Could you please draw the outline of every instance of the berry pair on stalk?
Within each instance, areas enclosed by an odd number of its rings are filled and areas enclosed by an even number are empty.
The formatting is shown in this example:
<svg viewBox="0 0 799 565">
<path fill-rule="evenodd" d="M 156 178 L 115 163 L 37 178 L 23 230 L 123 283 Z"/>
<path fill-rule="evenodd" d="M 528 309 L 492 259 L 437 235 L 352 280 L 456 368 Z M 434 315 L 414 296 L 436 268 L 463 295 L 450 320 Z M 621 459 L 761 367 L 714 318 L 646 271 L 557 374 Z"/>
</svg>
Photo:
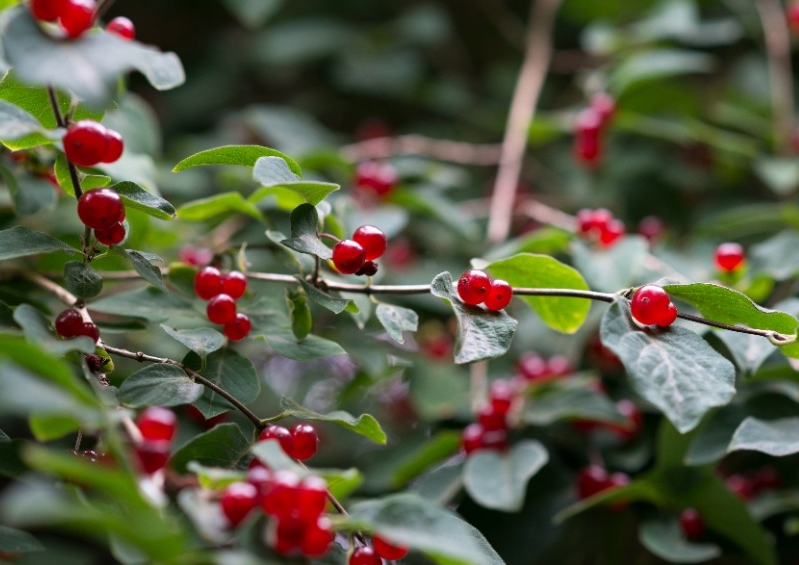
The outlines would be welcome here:
<svg viewBox="0 0 799 565">
<path fill-rule="evenodd" d="M 333 248 L 332 253 L 333 263 L 337 270 L 343 274 L 350 274 L 372 276 L 377 273 L 377 264 L 373 262 L 384 254 L 387 246 L 387 241 L 383 232 L 375 226 L 369 225 L 363 225 L 355 230 L 351 239 L 340 240 Z"/>
<path fill-rule="evenodd" d="M 509 304 L 513 296 L 513 289 L 509 283 L 501 279 L 492 280 L 483 270 L 471 269 L 460 276 L 457 285 L 457 289 L 459 296 L 464 303 L 474 306 L 484 303 L 489 310 L 496 311 L 501 310 Z"/>
<path fill-rule="evenodd" d="M 671 301 L 667 292 L 657 285 L 644 285 L 635 292 L 631 301 L 631 312 L 634 319 L 642 325 L 656 325 L 662 327 L 668 327 L 676 320 L 678 312 L 675 305 Z"/>
<path fill-rule="evenodd" d="M 85 191 L 78 200 L 77 209 L 79 217 L 84 224 L 93 230 L 97 241 L 105 245 L 117 245 L 123 241 L 126 235 L 126 231 L 124 226 L 125 212 L 124 204 L 119 194 L 111 188 L 102 188 Z"/>
<path fill-rule="evenodd" d="M 195 277 L 194 288 L 196 295 L 200 298 L 209 301 L 206 308 L 207 317 L 212 323 L 224 325 L 223 332 L 230 341 L 239 341 L 245 338 L 251 332 L 252 325 L 248 316 L 237 311 L 236 300 L 245 294 L 247 283 L 245 275 L 238 271 L 232 271 L 223 275 L 216 267 L 206 266 L 199 271 Z"/>
<path fill-rule="evenodd" d="M 93 341 L 97 342 L 100 336 L 98 326 L 90 321 L 86 322 L 77 310 L 69 309 L 60 313 L 57 317 L 54 324 L 56 332 L 62 337 L 66 338 L 70 338 L 82 336 L 90 337 Z"/>
<path fill-rule="evenodd" d="M 468 425 L 462 432 L 462 445 L 464 452 L 468 455 L 478 450 L 486 449 L 503 451 L 507 449 L 509 424 L 508 417 L 517 396 L 517 390 L 512 383 L 506 380 L 498 379 L 491 384 L 488 402 L 477 412 L 477 422 Z"/>
<path fill-rule="evenodd" d="M 122 136 L 117 131 L 107 128 L 100 123 L 92 120 L 80 120 L 70 125 L 62 141 L 67 159 L 72 163 L 79 166 L 90 167 L 102 163 L 112 163 L 118 160 L 124 151 L 124 144 Z"/>
<path fill-rule="evenodd" d="M 96 16 L 97 2 L 93 0 L 31 0 L 29 6 L 32 14 L 37 20 L 45 22 L 58 22 L 67 37 L 75 39 L 81 36 L 93 26 Z M 135 30 L 131 21 L 124 17 L 113 18 L 107 27 L 107 31 L 127 40 L 133 39 L 135 35 Z"/>
<path fill-rule="evenodd" d="M 142 436 L 142 442 L 134 446 L 134 453 L 142 472 L 147 475 L 151 475 L 165 468 L 170 455 L 172 442 L 177 428 L 177 418 L 173 412 L 165 408 L 153 406 L 146 409 L 136 418 L 136 424 Z"/>
<path fill-rule="evenodd" d="M 609 210 L 602 208 L 597 209 L 583 209 L 578 212 L 577 217 L 577 228 L 578 232 L 582 237 L 591 241 L 597 242 L 604 247 L 609 247 L 615 243 L 625 234 L 626 230 L 623 222 L 613 217 L 613 215 Z"/>
<path fill-rule="evenodd" d="M 372 536 L 372 547 L 367 546 L 357 547 L 349 557 L 348 565 L 382 565 L 382 559 L 393 561 L 404 558 L 408 554 L 408 549 L 402 545 L 394 544 L 376 534 Z"/>
</svg>

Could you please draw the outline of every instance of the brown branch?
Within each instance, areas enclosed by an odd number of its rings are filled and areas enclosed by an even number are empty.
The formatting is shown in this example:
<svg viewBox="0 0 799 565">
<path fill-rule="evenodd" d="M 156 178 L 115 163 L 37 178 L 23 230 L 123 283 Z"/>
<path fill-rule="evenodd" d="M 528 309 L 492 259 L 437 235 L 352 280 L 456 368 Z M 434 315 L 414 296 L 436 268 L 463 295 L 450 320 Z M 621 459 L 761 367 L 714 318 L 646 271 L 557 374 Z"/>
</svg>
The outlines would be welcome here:
<svg viewBox="0 0 799 565">
<path fill-rule="evenodd" d="M 445 140 L 438 140 L 418 135 L 406 135 L 395 137 L 384 137 L 372 139 L 340 147 L 340 154 L 346 159 L 352 161 L 359 161 L 385 158 L 395 155 L 420 155 L 443 161 L 469 165 L 492 166 L 499 162 L 501 152 L 499 144 L 474 144 Z"/>
<path fill-rule="evenodd" d="M 794 103 L 793 80 L 791 64 L 791 37 L 786 21 L 783 8 L 779 0 L 756 0 L 755 4 L 757 8 L 763 30 L 769 69 L 773 125 L 775 140 L 775 147 L 777 154 L 787 156 L 793 154 L 792 143 L 794 124 Z"/>
<path fill-rule="evenodd" d="M 487 235 L 490 242 L 497 243 L 507 239 L 515 197 L 525 151 L 529 126 L 533 118 L 552 53 L 552 31 L 556 12 L 562 0 L 533 0 L 531 4 L 525 55 L 512 99 L 502 146 L 502 154 L 493 193 L 490 209 Z"/>
</svg>

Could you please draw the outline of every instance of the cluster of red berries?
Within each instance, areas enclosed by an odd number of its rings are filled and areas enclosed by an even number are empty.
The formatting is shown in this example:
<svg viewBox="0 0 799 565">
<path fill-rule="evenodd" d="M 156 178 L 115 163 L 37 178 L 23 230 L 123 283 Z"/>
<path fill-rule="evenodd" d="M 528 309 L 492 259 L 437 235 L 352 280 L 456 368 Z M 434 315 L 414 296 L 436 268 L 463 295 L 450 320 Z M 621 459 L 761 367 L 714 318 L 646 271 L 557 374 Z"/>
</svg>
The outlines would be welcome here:
<svg viewBox="0 0 799 565">
<path fill-rule="evenodd" d="M 270 439 L 274 439 L 278 440 L 283 451 L 289 456 L 295 459 L 304 461 L 310 458 L 316 453 L 318 446 L 318 436 L 316 431 L 312 425 L 304 422 L 296 423 L 290 430 L 280 425 L 269 424 L 259 435 L 259 441 L 265 441 Z"/>
<path fill-rule="evenodd" d="M 591 241 L 597 242 L 604 247 L 609 247 L 618 241 L 626 232 L 625 226 L 623 222 L 613 217 L 613 215 L 609 210 L 602 208 L 597 209 L 583 209 L 578 212 L 577 217 L 577 229 L 579 234 L 583 237 Z"/>
<path fill-rule="evenodd" d="M 105 245 L 117 245 L 125 239 L 126 233 L 124 222 L 125 216 L 125 208 L 121 196 L 111 188 L 100 188 L 84 192 L 78 200 L 77 207 L 78 216 L 85 225 L 93 230 L 97 241 Z"/>
<path fill-rule="evenodd" d="M 725 482 L 729 490 L 745 501 L 749 500 L 756 495 L 764 491 L 772 490 L 779 487 L 780 481 L 779 477 L 775 469 L 771 467 L 763 467 L 754 471 L 747 473 L 736 473 L 730 474 L 725 478 Z"/>
<path fill-rule="evenodd" d="M 100 334 L 97 325 L 90 321 L 86 322 L 77 310 L 69 309 L 60 313 L 56 318 L 54 326 L 56 331 L 61 337 L 70 338 L 81 336 L 85 336 L 89 337 L 95 342 L 99 341 Z"/>
<path fill-rule="evenodd" d="M 637 232 L 645 238 L 651 243 L 653 243 L 661 237 L 665 231 L 666 227 L 663 221 L 658 216 L 650 215 L 641 219 L 638 225 Z"/>
<path fill-rule="evenodd" d="M 93 26 L 96 17 L 97 5 L 96 0 L 31 0 L 29 6 L 32 14 L 37 20 L 45 22 L 58 22 L 66 35 L 71 38 L 78 38 Z M 118 17 L 109 22 L 106 30 L 128 40 L 133 39 L 135 32 L 133 24 L 128 18 Z"/>
<path fill-rule="evenodd" d="M 237 311 L 236 300 L 245 294 L 247 286 L 247 279 L 243 273 L 236 271 L 232 271 L 224 275 L 216 268 L 209 265 L 199 270 L 194 280 L 194 289 L 197 296 L 204 300 L 209 300 L 205 311 L 210 322 L 224 326 L 223 332 L 230 341 L 240 341 L 249 335 L 252 325 L 248 316 Z"/>
<path fill-rule="evenodd" d="M 62 140 L 65 154 L 68 160 L 77 166 L 90 167 L 102 163 L 112 163 L 118 160 L 124 151 L 124 143 L 121 134 L 113 129 L 107 128 L 100 123 L 93 120 L 81 120 L 70 124 Z"/>
<path fill-rule="evenodd" d="M 644 285 L 635 292 L 631 301 L 631 312 L 634 319 L 643 325 L 657 325 L 661 327 L 668 327 L 676 320 L 678 312 L 675 305 L 671 301 L 667 292 L 657 285 Z"/>
<path fill-rule="evenodd" d="M 468 425 L 462 432 L 462 445 L 464 452 L 468 455 L 480 449 L 505 450 L 508 445 L 509 415 L 518 395 L 518 390 L 511 381 L 499 379 L 491 383 L 488 401 L 476 414 L 477 422 Z"/>
<path fill-rule="evenodd" d="M 475 306 L 484 303 L 489 310 L 498 311 L 506 307 L 510 302 L 513 296 L 513 289 L 507 281 L 500 279 L 492 279 L 482 270 L 472 269 L 463 273 L 460 277 L 457 284 L 457 290 L 460 298 L 466 304 Z"/>
<path fill-rule="evenodd" d="M 370 194 L 379 197 L 385 196 L 389 193 L 397 186 L 398 180 L 398 175 L 396 169 L 390 164 L 386 162 L 370 161 L 364 161 L 357 166 L 355 176 L 355 182 L 356 190 L 360 193 Z"/>
<path fill-rule="evenodd" d="M 372 276 L 377 273 L 377 264 L 373 262 L 384 254 L 387 247 L 386 237 L 382 231 L 373 225 L 363 225 L 355 230 L 351 239 L 340 240 L 332 249 L 332 261 L 337 270 L 343 274 L 350 274 Z"/>
<path fill-rule="evenodd" d="M 142 442 L 134 446 L 134 454 L 142 472 L 147 475 L 151 475 L 165 468 L 170 455 L 172 442 L 177 428 L 177 419 L 174 413 L 168 409 L 154 406 L 145 409 L 136 420 L 136 424 L 142 436 Z"/>
<path fill-rule="evenodd" d="M 615 111 L 615 101 L 607 92 L 599 92 L 592 97 L 589 106 L 578 114 L 575 125 L 574 140 L 574 154 L 578 161 L 586 167 L 595 167 L 602 159 L 602 132 L 611 119 Z"/>
<path fill-rule="evenodd" d="M 382 559 L 390 561 L 395 561 L 404 558 L 408 551 L 407 547 L 392 543 L 381 537 L 376 534 L 372 536 L 372 547 L 368 546 L 359 547 L 354 550 L 349 559 L 348 565 L 382 565 Z"/>
<path fill-rule="evenodd" d="M 608 473 L 608 471 L 599 465 L 590 465 L 580 471 L 577 481 L 577 488 L 579 499 L 585 499 L 605 491 L 627 485 L 630 481 L 630 477 L 625 473 L 620 472 Z M 623 508 L 624 504 L 617 503 L 612 506 L 617 509 Z"/>
<path fill-rule="evenodd" d="M 516 366 L 517 371 L 514 379 L 518 382 L 524 385 L 534 382 L 538 383 L 547 382 L 561 378 L 572 373 L 573 369 L 570 361 L 564 355 L 555 355 L 547 359 L 534 352 L 526 352 L 519 357 Z"/>
<path fill-rule="evenodd" d="M 743 247 L 740 244 L 732 242 L 726 242 L 720 244 L 716 249 L 714 255 L 714 261 L 718 270 L 724 273 L 731 273 L 741 268 L 745 262 L 745 255 Z"/>
</svg>

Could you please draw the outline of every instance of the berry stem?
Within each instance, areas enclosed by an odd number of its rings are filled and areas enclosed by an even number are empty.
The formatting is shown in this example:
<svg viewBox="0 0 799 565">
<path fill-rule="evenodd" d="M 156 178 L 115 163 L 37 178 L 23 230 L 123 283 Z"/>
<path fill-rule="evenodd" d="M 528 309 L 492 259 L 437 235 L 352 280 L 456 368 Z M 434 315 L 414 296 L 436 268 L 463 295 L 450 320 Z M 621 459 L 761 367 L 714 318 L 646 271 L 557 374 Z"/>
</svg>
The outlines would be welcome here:
<svg viewBox="0 0 799 565">
<path fill-rule="evenodd" d="M 321 239 L 325 238 L 335 242 L 336 243 L 342 242 L 340 241 L 342 240 L 334 235 L 324 232 L 321 233 L 319 233 L 319 238 Z"/>
<path fill-rule="evenodd" d="M 47 88 L 49 100 L 58 126 L 66 129 L 67 125 L 65 118 L 62 116 L 58 102 L 56 91 L 50 84 Z M 77 168 L 73 163 L 67 160 L 68 169 L 73 186 L 76 199 L 79 199 L 83 193 Z M 87 233 L 85 238 L 86 244 L 87 246 L 90 234 L 87 227 Z"/>
</svg>

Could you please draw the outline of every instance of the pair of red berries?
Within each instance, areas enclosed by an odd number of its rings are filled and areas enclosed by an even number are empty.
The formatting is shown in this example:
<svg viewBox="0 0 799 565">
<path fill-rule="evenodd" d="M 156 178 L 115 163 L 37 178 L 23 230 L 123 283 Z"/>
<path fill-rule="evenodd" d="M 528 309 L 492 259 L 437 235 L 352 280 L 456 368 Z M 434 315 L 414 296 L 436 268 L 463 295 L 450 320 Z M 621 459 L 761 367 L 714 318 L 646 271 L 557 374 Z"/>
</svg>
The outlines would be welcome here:
<svg viewBox="0 0 799 565">
<path fill-rule="evenodd" d="M 395 188 L 398 182 L 398 176 L 394 167 L 386 162 L 370 161 L 366 161 L 359 164 L 356 169 L 355 180 L 355 185 L 357 190 L 362 193 L 371 193 L 379 197 L 385 196 Z"/>
<path fill-rule="evenodd" d="M 213 323 L 223 325 L 223 332 L 230 341 L 240 341 L 249 335 L 252 325 L 248 316 L 237 311 L 236 300 L 243 296 L 247 287 L 247 279 L 243 273 L 236 271 L 232 271 L 224 275 L 216 268 L 211 266 L 206 266 L 197 273 L 194 280 L 194 288 L 196 295 L 200 298 L 208 301 L 206 312 L 208 319 Z"/>
<path fill-rule="evenodd" d="M 356 548 L 350 556 L 348 561 L 348 565 L 382 565 L 382 559 L 393 561 L 404 558 L 408 552 L 408 548 L 402 545 L 394 544 L 376 534 L 372 536 L 372 547 L 364 546 Z"/>
<path fill-rule="evenodd" d="M 122 136 L 117 131 L 107 128 L 100 123 L 93 120 L 81 120 L 70 125 L 62 141 L 67 159 L 72 163 L 79 166 L 90 167 L 102 163 L 112 163 L 118 160 L 124 151 L 124 144 Z"/>
<path fill-rule="evenodd" d="M 320 557 L 326 554 L 335 537 L 330 519 L 323 515 L 326 508 L 328 492 L 326 480 L 316 476 L 309 476 L 302 479 L 293 472 L 287 470 L 273 471 L 260 464 L 249 469 L 246 482 L 233 483 L 224 489 L 220 501 L 222 511 L 231 527 L 236 527 L 248 517 L 259 506 L 263 513 L 274 518 L 266 535 L 271 546 L 282 555 L 300 554 L 310 558 Z"/>
<path fill-rule="evenodd" d="M 165 408 L 153 406 L 146 409 L 136 418 L 136 424 L 142 436 L 142 442 L 134 446 L 134 453 L 142 472 L 147 475 L 151 475 L 164 468 L 169 458 L 172 444 L 177 428 L 177 418 L 173 412 Z"/>
<path fill-rule="evenodd" d="M 68 37 L 73 38 L 78 38 L 91 28 L 96 17 L 97 4 L 96 0 L 30 0 L 30 11 L 37 20 L 47 22 L 58 22 Z M 108 32 L 113 33 L 127 40 L 133 39 L 135 35 L 135 30 L 131 21 L 124 17 L 113 18 L 106 28 Z"/>
<path fill-rule="evenodd" d="M 371 225 L 363 225 L 356 229 L 351 239 L 340 240 L 332 249 L 332 261 L 337 270 L 343 274 L 350 274 L 372 276 L 377 272 L 377 264 L 373 262 L 384 254 L 387 246 L 386 235 L 378 228 Z"/>
<path fill-rule="evenodd" d="M 604 247 L 609 247 L 618 241 L 626 232 L 624 223 L 614 217 L 610 211 L 601 207 L 600 209 L 583 209 L 578 212 L 577 217 L 577 230 L 580 235 L 589 240 L 597 242 Z"/>
<path fill-rule="evenodd" d="M 61 336 L 65 338 L 71 338 L 81 336 L 86 336 L 97 342 L 100 336 L 98 326 L 92 322 L 86 322 L 78 311 L 73 309 L 69 309 L 60 313 L 57 317 L 54 324 L 56 332 Z"/>
<path fill-rule="evenodd" d="M 77 212 L 83 224 L 94 230 L 95 238 L 101 243 L 107 245 L 117 245 L 123 241 L 126 235 L 126 231 L 123 222 L 125 218 L 125 208 L 121 196 L 111 188 L 101 188 L 87 191 L 82 194 L 77 203 Z"/>
<path fill-rule="evenodd" d="M 501 279 L 492 279 L 482 270 L 472 269 L 462 274 L 457 283 L 457 290 L 460 298 L 466 304 L 475 306 L 484 303 L 489 310 L 498 311 L 506 307 L 510 302 L 513 296 L 513 289 L 509 283 Z"/>
<path fill-rule="evenodd" d="M 517 396 L 517 390 L 510 381 L 499 379 L 491 383 L 488 402 L 476 414 L 478 421 L 467 426 L 462 433 L 462 448 L 467 455 L 482 449 L 503 450 L 507 449 L 507 440 L 509 426 L 508 417 Z"/>
<path fill-rule="evenodd" d="M 526 352 L 518 360 L 516 365 L 517 371 L 515 379 L 524 383 L 535 382 L 548 382 L 565 376 L 571 373 L 573 369 L 571 362 L 563 355 L 555 355 L 548 359 L 546 359 L 537 353 L 533 352 Z"/>
<path fill-rule="evenodd" d="M 259 435 L 259 441 L 265 441 L 270 439 L 274 439 L 278 440 L 284 452 L 289 456 L 298 460 L 306 460 L 312 457 L 316 453 L 318 446 L 318 434 L 312 425 L 304 422 L 301 422 L 294 425 L 290 430 L 282 426 L 271 424 L 266 427 Z"/>
<path fill-rule="evenodd" d="M 597 465 L 590 465 L 579 472 L 577 483 L 577 488 L 579 499 L 585 499 L 605 491 L 627 485 L 630 481 L 629 477 L 626 473 L 617 472 L 610 474 L 604 468 Z M 618 508 L 623 507 L 623 504 L 617 504 L 613 507 Z"/>
<path fill-rule="evenodd" d="M 718 270 L 725 273 L 731 273 L 742 267 L 745 262 L 745 255 L 743 247 L 740 244 L 732 242 L 726 242 L 719 245 L 716 249 L 714 255 L 714 261 Z"/>
<path fill-rule="evenodd" d="M 675 305 L 671 301 L 667 292 L 657 285 L 645 285 L 636 290 L 631 301 L 631 312 L 634 319 L 643 325 L 657 325 L 661 327 L 667 327 L 674 323 L 678 313 Z"/>
<path fill-rule="evenodd" d="M 575 126 L 574 139 L 574 154 L 578 161 L 586 167 L 594 167 L 601 161 L 602 153 L 602 132 L 612 117 L 615 111 L 615 101 L 608 93 L 600 92 L 591 97 L 590 105 L 578 114 Z"/>
</svg>

